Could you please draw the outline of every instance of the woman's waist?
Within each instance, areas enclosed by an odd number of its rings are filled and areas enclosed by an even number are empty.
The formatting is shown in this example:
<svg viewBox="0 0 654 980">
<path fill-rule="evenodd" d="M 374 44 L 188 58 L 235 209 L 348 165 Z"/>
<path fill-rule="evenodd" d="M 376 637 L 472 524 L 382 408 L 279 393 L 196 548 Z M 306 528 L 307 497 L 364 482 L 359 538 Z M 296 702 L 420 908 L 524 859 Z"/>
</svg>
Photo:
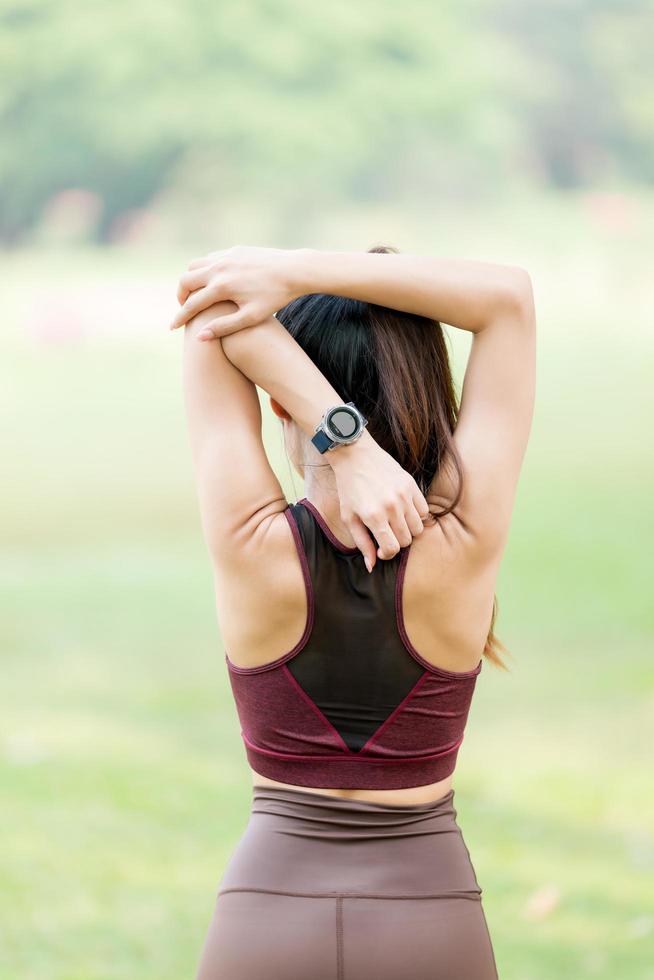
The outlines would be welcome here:
<svg viewBox="0 0 654 980">
<path fill-rule="evenodd" d="M 251 769 L 253 792 L 257 787 L 307 791 L 316 795 L 385 805 L 400 806 L 440 802 L 452 789 L 453 774 L 430 784 L 398 789 L 344 789 L 303 786 L 273 780 Z"/>
</svg>

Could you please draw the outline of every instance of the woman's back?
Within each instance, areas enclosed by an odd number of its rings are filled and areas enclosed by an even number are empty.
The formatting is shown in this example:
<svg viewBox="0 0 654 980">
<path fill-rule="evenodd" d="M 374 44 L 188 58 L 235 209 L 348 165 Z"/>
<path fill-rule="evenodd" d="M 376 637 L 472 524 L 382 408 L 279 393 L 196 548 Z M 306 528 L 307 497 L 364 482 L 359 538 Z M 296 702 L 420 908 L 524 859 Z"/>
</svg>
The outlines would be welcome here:
<svg viewBox="0 0 654 980">
<path fill-rule="evenodd" d="M 429 664 L 451 671 L 469 671 L 478 664 L 488 632 L 492 614 L 495 582 L 500 559 L 499 548 L 492 554 L 467 533 L 456 516 L 451 512 L 428 527 L 407 549 L 403 586 L 403 617 L 407 638 Z M 215 594 L 223 642 L 232 662 L 243 667 L 257 667 L 274 661 L 295 646 L 302 637 L 307 617 L 307 602 L 304 577 L 295 542 L 288 522 L 282 511 L 273 515 L 262 529 L 258 561 L 223 571 Z M 324 503 L 307 502 L 328 529 L 330 525 Z M 380 574 L 386 562 L 378 562 L 371 575 Z M 348 548 L 352 547 L 331 530 L 332 537 Z M 338 621 L 339 609 L 332 609 L 333 620 Z"/>
<path fill-rule="evenodd" d="M 441 518 L 390 561 L 380 561 L 368 574 L 359 550 L 340 539 L 316 504 L 304 498 L 268 520 L 257 561 L 223 574 L 216 594 L 230 679 L 254 781 L 260 785 L 309 786 L 321 792 L 363 799 L 414 802 L 441 797 L 448 791 L 465 728 L 492 614 L 496 561 L 489 561 L 453 514 Z"/>
</svg>

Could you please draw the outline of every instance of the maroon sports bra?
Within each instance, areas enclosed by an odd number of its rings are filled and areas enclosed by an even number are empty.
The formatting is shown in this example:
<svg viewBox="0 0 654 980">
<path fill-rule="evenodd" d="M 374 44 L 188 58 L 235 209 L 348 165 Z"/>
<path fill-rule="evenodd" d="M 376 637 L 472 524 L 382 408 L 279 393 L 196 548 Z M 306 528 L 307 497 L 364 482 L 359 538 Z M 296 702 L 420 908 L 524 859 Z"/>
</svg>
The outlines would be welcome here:
<svg viewBox="0 0 654 980">
<path fill-rule="evenodd" d="M 295 647 L 274 661 L 259 667 L 238 667 L 225 655 L 248 762 L 256 772 L 276 781 L 315 788 L 370 789 L 409 788 L 436 782 L 453 773 L 482 659 L 473 671 L 455 672 L 433 666 L 412 646 L 403 624 L 402 591 L 410 545 L 389 560 L 378 560 L 371 574 L 367 572 L 359 549 L 346 547 L 332 533 L 321 514 L 306 497 L 284 510 L 301 562 L 307 599 L 307 617 L 303 633 Z"/>
</svg>

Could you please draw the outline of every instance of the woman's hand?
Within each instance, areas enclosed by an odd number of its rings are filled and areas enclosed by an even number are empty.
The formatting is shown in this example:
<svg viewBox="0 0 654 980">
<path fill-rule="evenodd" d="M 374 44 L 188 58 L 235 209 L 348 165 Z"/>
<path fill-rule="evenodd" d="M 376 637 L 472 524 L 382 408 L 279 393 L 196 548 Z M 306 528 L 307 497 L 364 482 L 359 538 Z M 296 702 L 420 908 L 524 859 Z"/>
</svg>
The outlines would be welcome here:
<svg viewBox="0 0 654 980">
<path fill-rule="evenodd" d="M 289 250 L 238 245 L 225 250 L 213 252 L 192 261 L 180 279 L 177 294 L 181 307 L 171 322 L 170 330 L 181 327 L 196 315 L 218 302 L 228 300 L 236 304 L 239 310 L 209 321 L 197 339 L 214 339 L 262 322 L 302 292 L 295 287 L 298 260 L 304 250 Z"/>
<path fill-rule="evenodd" d="M 324 455 L 332 467 L 337 485 L 341 515 L 363 557 L 370 572 L 377 559 L 390 559 L 423 531 L 426 523 L 434 523 L 426 500 L 412 476 L 365 431 L 353 444 L 339 446 Z M 378 546 L 371 538 L 369 531 L 373 534 Z"/>
</svg>

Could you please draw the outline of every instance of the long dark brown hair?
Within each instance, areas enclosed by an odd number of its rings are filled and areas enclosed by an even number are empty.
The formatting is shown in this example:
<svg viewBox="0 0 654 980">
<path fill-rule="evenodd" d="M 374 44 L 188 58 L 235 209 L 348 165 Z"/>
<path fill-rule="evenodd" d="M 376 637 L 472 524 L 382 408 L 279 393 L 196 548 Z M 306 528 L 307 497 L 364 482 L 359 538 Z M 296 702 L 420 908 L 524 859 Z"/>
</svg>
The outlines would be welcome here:
<svg viewBox="0 0 654 980">
<path fill-rule="evenodd" d="M 462 498 L 463 468 L 453 437 L 459 411 L 445 335 L 441 323 L 435 320 L 340 296 L 321 294 L 306 294 L 290 302 L 276 313 L 277 319 L 306 352 L 344 401 L 353 401 L 368 419 L 368 430 L 378 444 L 412 475 L 426 497 L 436 474 L 444 468 L 451 470 L 455 491 L 449 504 L 433 516 L 438 518 L 452 512 Z M 483 653 L 496 666 L 508 670 L 498 651 L 509 652 L 493 633 L 498 607 L 495 596 L 490 627 Z M 399 252 L 394 246 L 378 245 L 367 250 L 374 253 Z"/>
</svg>

